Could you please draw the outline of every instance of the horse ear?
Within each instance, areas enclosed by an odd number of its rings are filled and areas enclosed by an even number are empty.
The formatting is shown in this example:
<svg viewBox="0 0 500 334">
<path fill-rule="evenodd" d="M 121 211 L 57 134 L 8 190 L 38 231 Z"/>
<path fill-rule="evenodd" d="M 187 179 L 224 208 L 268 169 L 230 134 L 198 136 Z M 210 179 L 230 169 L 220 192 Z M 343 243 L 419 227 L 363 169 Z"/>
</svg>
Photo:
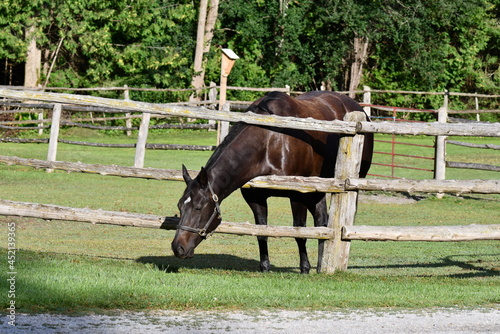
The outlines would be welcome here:
<svg viewBox="0 0 500 334">
<path fill-rule="evenodd" d="M 184 164 L 182 166 L 182 175 L 185 182 L 187 184 L 192 181 L 192 179 L 187 170 Z"/>
<path fill-rule="evenodd" d="M 199 173 L 198 177 L 198 181 L 203 188 L 207 186 L 208 184 L 208 175 L 205 168 L 201 167 L 200 173 Z"/>
</svg>

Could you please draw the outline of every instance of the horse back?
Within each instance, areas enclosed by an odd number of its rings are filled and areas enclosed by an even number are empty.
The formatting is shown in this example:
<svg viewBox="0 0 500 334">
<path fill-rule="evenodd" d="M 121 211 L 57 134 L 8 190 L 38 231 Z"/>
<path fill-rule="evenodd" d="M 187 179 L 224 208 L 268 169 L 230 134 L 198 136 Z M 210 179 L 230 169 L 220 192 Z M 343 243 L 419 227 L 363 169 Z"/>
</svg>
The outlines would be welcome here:
<svg viewBox="0 0 500 334">
<path fill-rule="evenodd" d="M 254 102 L 247 110 L 255 113 L 264 114 L 268 114 L 286 117 L 312 118 L 322 120 L 342 120 L 345 114 L 348 112 L 362 109 L 356 101 L 342 94 L 328 91 L 313 91 L 297 96 L 299 97 L 293 98 L 286 94 L 281 92 L 272 92 L 260 99 Z"/>
<path fill-rule="evenodd" d="M 254 132 L 248 137 L 257 138 L 266 146 L 265 161 L 272 164 L 272 174 L 310 176 L 333 177 L 340 136 L 335 133 L 329 133 L 318 131 L 310 131 L 253 126 L 247 129 Z M 322 120 L 343 120 L 345 114 L 352 111 L 362 111 L 361 106 L 354 100 L 342 94 L 328 91 L 316 91 L 303 94 L 295 98 L 280 92 L 272 92 L 252 104 L 246 111 L 262 114 L 268 114 L 287 117 L 312 118 Z M 365 138 L 360 176 L 364 177 L 369 169 L 373 147 L 373 137 L 368 133 Z"/>
</svg>

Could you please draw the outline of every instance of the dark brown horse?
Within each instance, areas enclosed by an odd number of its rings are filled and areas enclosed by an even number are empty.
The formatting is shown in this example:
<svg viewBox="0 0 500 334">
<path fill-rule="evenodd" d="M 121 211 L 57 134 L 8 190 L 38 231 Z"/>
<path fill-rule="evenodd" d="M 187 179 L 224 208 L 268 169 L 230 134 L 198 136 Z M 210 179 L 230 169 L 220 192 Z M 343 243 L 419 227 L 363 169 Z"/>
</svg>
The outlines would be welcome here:
<svg viewBox="0 0 500 334">
<path fill-rule="evenodd" d="M 183 165 L 183 175 L 187 187 L 178 204 L 181 216 L 175 237 L 172 243 L 172 250 L 177 257 L 188 258 L 193 257 L 195 247 L 221 223 L 221 213 L 219 204 L 234 191 L 256 176 L 267 175 L 308 176 L 333 177 L 340 135 L 321 132 L 286 129 L 237 123 L 214 153 L 195 179 L 191 178 Z M 305 118 L 309 117 L 321 120 L 342 120 L 345 114 L 351 111 L 361 111 L 359 104 L 345 95 L 332 92 L 309 92 L 294 98 L 279 92 L 272 92 L 252 104 L 247 110 L 256 113 Z M 293 191 L 281 191 L 265 189 L 252 189 L 242 188 L 241 193 L 253 212 L 256 224 L 267 225 L 267 199 L 272 196 L 290 197 L 294 226 L 306 226 L 307 209 L 312 213 L 315 226 L 327 226 L 327 207 L 324 193 L 301 193 Z M 370 168 L 373 146 L 373 137 L 369 133 L 365 138 L 360 176 L 364 177 Z M 269 271 L 270 267 L 267 244 L 267 237 L 258 237 L 261 271 Z M 310 265 L 306 250 L 306 239 L 296 238 L 300 256 L 300 269 L 302 273 L 309 273 Z M 324 245 L 320 241 L 319 246 L 319 259 Z"/>
</svg>

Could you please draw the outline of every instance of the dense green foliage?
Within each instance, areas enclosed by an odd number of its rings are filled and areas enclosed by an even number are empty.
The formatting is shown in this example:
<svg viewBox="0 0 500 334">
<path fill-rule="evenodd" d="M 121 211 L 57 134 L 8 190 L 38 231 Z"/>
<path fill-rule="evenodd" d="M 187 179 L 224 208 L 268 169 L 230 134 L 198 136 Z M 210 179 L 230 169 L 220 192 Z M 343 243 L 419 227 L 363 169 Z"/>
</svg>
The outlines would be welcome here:
<svg viewBox="0 0 500 334">
<path fill-rule="evenodd" d="M 500 45 L 499 0 L 442 0 L 434 1 L 414 0 L 402 2 L 394 0 L 350 1 L 222 0 L 211 48 L 207 56 L 206 84 L 219 81 L 220 65 L 220 47 L 230 47 L 241 57 L 231 74 L 230 85 L 256 87 L 283 87 L 289 84 L 293 90 L 318 90 L 323 82 L 328 89 L 346 90 L 351 79 L 350 69 L 355 57 L 352 44 L 356 37 L 366 38 L 369 44 L 361 83 L 380 89 L 435 91 L 451 90 L 465 92 L 498 93 L 500 87 L 499 64 Z M 192 63 L 196 40 L 198 2 L 182 0 L 131 1 L 125 0 L 106 2 L 94 0 L 82 1 L 15 0 L 0 2 L 0 58 L 11 64 L 21 64 L 25 60 L 27 42 L 26 31 L 35 25 L 37 43 L 42 52 L 45 76 L 62 38 L 62 46 L 49 81 L 49 87 L 79 87 L 128 85 L 135 87 L 188 88 L 193 74 Z M 430 98 L 404 98 L 387 95 L 381 99 L 388 103 L 418 107 L 436 108 L 442 101 Z M 137 92 L 134 98 L 168 100 L 183 99 L 187 96 L 167 94 L 154 98 Z M 250 93 L 233 92 L 235 99 L 254 99 Z"/>
</svg>

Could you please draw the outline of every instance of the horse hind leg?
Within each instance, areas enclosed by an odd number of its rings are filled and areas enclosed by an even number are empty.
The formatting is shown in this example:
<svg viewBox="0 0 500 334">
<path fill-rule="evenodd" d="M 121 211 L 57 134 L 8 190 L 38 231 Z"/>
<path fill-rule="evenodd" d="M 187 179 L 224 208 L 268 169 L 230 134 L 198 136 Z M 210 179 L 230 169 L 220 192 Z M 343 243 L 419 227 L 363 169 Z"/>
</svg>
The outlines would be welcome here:
<svg viewBox="0 0 500 334">
<path fill-rule="evenodd" d="M 322 196 L 319 200 L 315 200 L 309 205 L 309 209 L 314 219 L 314 227 L 326 227 L 328 223 L 328 213 L 326 201 L 326 196 Z M 317 272 L 320 273 L 322 268 L 321 263 L 323 257 L 325 240 L 323 239 L 318 239 L 318 255 Z"/>
<path fill-rule="evenodd" d="M 302 203 L 291 200 L 291 205 L 293 217 L 293 227 L 302 227 L 306 226 L 307 214 L 307 207 Z M 301 274 L 308 274 L 310 270 L 310 263 L 308 257 L 306 246 L 307 238 L 295 238 L 298 248 L 299 252 L 300 262 L 299 266 L 300 268 Z"/>
</svg>

